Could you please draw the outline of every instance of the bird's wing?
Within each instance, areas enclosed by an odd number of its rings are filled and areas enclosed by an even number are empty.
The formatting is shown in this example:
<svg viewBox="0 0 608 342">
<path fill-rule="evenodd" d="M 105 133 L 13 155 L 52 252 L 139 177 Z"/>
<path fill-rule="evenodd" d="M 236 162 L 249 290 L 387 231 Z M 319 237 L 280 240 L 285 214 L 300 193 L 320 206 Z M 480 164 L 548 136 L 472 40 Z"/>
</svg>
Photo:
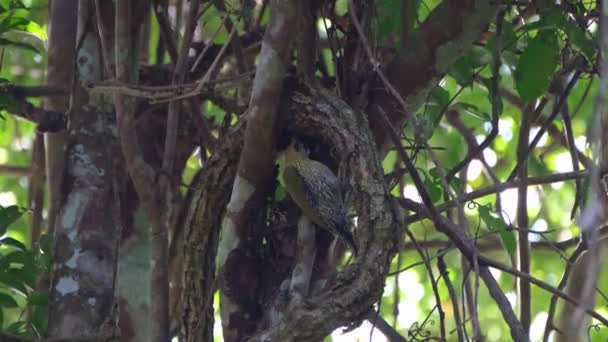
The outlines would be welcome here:
<svg viewBox="0 0 608 342">
<path fill-rule="evenodd" d="M 333 223 L 333 218 L 339 217 L 344 215 L 340 192 L 339 183 L 336 177 L 331 170 L 321 163 L 312 161 L 307 161 L 300 163 L 295 163 L 284 170 L 284 179 L 286 183 L 288 192 L 294 197 L 294 193 L 298 196 L 304 195 L 306 203 L 301 203 L 303 199 L 299 201 L 296 197 L 295 200 L 298 204 L 308 216 L 314 215 L 320 218 L 310 217 L 314 222 L 321 218 L 326 222 L 315 222 L 326 226 L 328 218 Z"/>
</svg>

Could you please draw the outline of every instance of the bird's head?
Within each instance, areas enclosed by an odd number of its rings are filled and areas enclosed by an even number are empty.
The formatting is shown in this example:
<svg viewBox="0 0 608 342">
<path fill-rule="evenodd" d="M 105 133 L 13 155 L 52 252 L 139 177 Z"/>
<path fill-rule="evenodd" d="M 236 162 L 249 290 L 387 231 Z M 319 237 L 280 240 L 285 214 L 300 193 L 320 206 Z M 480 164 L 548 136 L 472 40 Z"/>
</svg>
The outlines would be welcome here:
<svg viewBox="0 0 608 342">
<path fill-rule="evenodd" d="M 304 143 L 304 142 L 294 137 L 291 141 L 289 146 L 279 154 L 284 156 L 289 161 L 308 158 L 310 152 L 308 148 Z"/>
</svg>

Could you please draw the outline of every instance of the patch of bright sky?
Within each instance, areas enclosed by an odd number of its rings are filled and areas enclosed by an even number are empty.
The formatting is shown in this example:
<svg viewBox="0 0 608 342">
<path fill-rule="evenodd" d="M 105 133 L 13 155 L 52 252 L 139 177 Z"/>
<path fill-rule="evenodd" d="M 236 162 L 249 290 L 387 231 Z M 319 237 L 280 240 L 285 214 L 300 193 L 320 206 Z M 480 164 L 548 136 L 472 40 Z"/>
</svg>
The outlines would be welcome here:
<svg viewBox="0 0 608 342">
<path fill-rule="evenodd" d="M 421 283 L 417 272 L 413 270 L 409 270 L 398 274 L 401 293 L 401 300 L 398 306 L 399 313 L 397 317 L 398 327 L 404 328 L 410 326 L 419 319 L 419 308 L 420 302 L 424 295 L 424 287 Z M 387 282 L 385 292 L 385 296 L 389 295 L 394 291 L 393 282 Z M 350 339 L 338 340 L 334 339 L 334 341 L 356 341 L 352 338 Z M 364 336 L 369 337 L 369 330 Z M 374 342 L 377 340 L 374 336 Z"/>
<path fill-rule="evenodd" d="M 326 39 L 328 35 L 327 36 L 326 26 L 328 30 L 329 29 L 333 26 L 330 20 L 325 18 L 319 18 L 317 21 L 317 28 L 321 39 Z"/>
<path fill-rule="evenodd" d="M 530 129 L 529 136 L 529 141 L 531 142 L 539 131 L 540 129 L 540 127 L 533 127 Z M 536 146 L 539 147 L 545 146 L 546 145 L 548 140 L 547 137 L 547 133 L 543 134 L 538 143 Z"/>
<path fill-rule="evenodd" d="M 422 203 L 417 190 L 415 186 L 410 184 L 409 184 L 405 186 L 403 190 L 404 196 L 406 198 L 419 203 Z"/>
<path fill-rule="evenodd" d="M 17 200 L 15 194 L 12 192 L 0 192 L 0 205 L 4 207 L 17 204 Z"/>
<path fill-rule="evenodd" d="M 554 154 L 550 160 L 552 169 L 560 173 L 569 172 L 573 171 L 572 160 L 569 152 L 563 151 L 556 154 Z M 549 185 L 554 189 L 559 189 L 563 186 L 564 182 L 555 182 Z M 586 140 L 583 136 L 584 144 L 586 144 Z M 580 139 L 579 138 L 575 139 L 575 145 L 576 141 Z"/>
<path fill-rule="evenodd" d="M 485 158 L 487 163 L 491 166 L 495 165 L 497 161 L 497 157 L 495 152 L 490 148 L 486 148 L 483 152 Z M 477 143 L 480 144 L 485 140 L 486 136 L 481 135 L 477 135 L 476 138 Z"/>
<path fill-rule="evenodd" d="M 488 148 L 484 150 L 483 154 L 485 159 L 489 166 L 493 167 L 494 166 L 495 166 L 497 162 L 497 158 L 496 154 L 492 149 Z"/>
<path fill-rule="evenodd" d="M 513 136 L 513 122 L 512 118 L 508 117 L 499 120 L 499 135 L 507 142 L 511 140 Z"/>
<path fill-rule="evenodd" d="M 503 214 L 507 215 L 504 217 L 512 222 L 516 217 L 517 210 L 518 190 L 515 188 L 505 190 L 501 194 L 501 201 Z M 540 209 L 541 204 L 540 201 L 540 197 L 538 191 L 535 187 L 529 187 L 527 193 L 528 211 L 529 215 L 536 215 Z"/>
<path fill-rule="evenodd" d="M 579 136 L 574 139 L 575 141 L 575 145 L 580 151 L 584 151 L 587 147 L 587 137 L 585 136 Z"/>
<path fill-rule="evenodd" d="M 476 159 L 473 159 L 469 164 L 467 171 L 467 179 L 469 180 L 473 180 L 477 179 L 480 175 L 483 169 L 483 166 L 480 160 Z"/>
<path fill-rule="evenodd" d="M 359 327 L 353 330 L 346 333 L 342 333 L 343 328 L 336 330 L 331 334 L 332 342 L 345 342 L 370 341 L 370 333 L 373 326 L 369 321 L 365 320 Z M 373 331 L 371 341 L 376 342 L 386 342 L 388 341 L 384 335 L 376 327 Z"/>
<path fill-rule="evenodd" d="M 214 321 L 213 333 L 215 337 L 222 336 L 223 336 L 222 325 L 221 321 L 221 317 L 218 315 L 216 315 Z"/>
<path fill-rule="evenodd" d="M 589 24 L 588 29 L 591 34 L 593 34 L 597 31 L 598 27 L 597 23 L 593 21 Z"/>
<path fill-rule="evenodd" d="M 561 173 L 574 171 L 573 170 L 572 159 L 569 152 L 564 151 L 558 153 L 554 155 L 552 166 L 554 170 Z"/>
<path fill-rule="evenodd" d="M 494 278 L 498 281 L 500 280 L 502 273 L 503 272 L 499 270 L 494 268 L 489 268 L 490 272 Z"/>
<path fill-rule="evenodd" d="M 543 311 L 537 314 L 534 318 L 531 324 L 530 329 L 530 339 L 533 341 L 537 341 L 542 339 L 544 333 L 544 329 L 546 321 L 548 317 L 548 313 Z"/>
<path fill-rule="evenodd" d="M 541 218 L 537 220 L 536 220 L 532 226 L 529 228 L 533 231 L 538 232 L 543 232 L 547 231 L 548 227 L 548 223 L 543 219 Z M 533 242 L 541 240 L 541 236 L 535 233 L 531 233 L 527 236 L 529 236 L 529 240 Z"/>
<path fill-rule="evenodd" d="M 505 295 L 511 305 L 512 309 L 513 308 L 517 307 L 517 295 L 515 291 L 511 291 L 506 293 L 505 294 Z"/>
</svg>

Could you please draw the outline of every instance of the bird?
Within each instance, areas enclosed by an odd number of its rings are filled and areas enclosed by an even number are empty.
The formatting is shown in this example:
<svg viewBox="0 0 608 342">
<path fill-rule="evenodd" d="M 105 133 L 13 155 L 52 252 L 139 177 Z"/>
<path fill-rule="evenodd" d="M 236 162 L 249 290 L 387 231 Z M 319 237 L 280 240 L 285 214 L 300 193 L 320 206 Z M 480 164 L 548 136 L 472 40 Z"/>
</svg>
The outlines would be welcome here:
<svg viewBox="0 0 608 342">
<path fill-rule="evenodd" d="M 327 230 L 340 239 L 357 255 L 358 247 L 350 231 L 350 226 L 341 191 L 340 182 L 334 173 L 325 164 L 308 158 L 309 151 L 302 142 L 294 138 L 288 147 L 281 153 L 284 158 L 282 177 L 287 192 L 302 211 L 304 215 L 316 225 Z"/>
</svg>

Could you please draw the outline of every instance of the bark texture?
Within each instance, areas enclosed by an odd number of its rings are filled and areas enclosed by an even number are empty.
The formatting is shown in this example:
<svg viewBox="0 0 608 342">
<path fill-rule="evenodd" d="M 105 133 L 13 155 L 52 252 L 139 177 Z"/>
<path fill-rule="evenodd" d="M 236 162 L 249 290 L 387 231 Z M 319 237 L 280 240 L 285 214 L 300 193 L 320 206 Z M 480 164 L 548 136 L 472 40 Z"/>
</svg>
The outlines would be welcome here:
<svg viewBox="0 0 608 342">
<path fill-rule="evenodd" d="M 330 150 L 332 158 L 343 170 L 355 201 L 353 205 L 358 217 L 357 233 L 361 256 L 325 287 L 318 286 L 313 297 L 309 298 L 301 305 L 289 306 L 279 285 L 286 279 L 290 279 L 290 274 L 271 267 L 279 262 L 293 263 L 294 259 L 281 260 L 281 255 L 269 260 L 263 257 L 240 259 L 252 261 L 252 265 L 242 263 L 236 274 L 230 273 L 226 276 L 233 289 L 244 293 L 232 294 L 236 299 L 253 307 L 269 310 L 257 313 L 265 318 L 248 329 L 258 335 L 242 336 L 258 341 L 311 341 L 320 340 L 338 327 L 362 319 L 372 306 L 380 297 L 390 262 L 396 251 L 395 236 L 401 236 L 398 230 L 399 222 L 390 195 L 382 183 L 382 171 L 365 115 L 353 111 L 350 107 L 327 91 L 301 84 L 293 86 L 285 95 L 281 111 L 290 133 L 314 138 Z M 236 173 L 236 160 L 244 131 L 242 127 L 233 131 L 220 147 L 220 153 L 209 160 L 205 167 L 204 175 L 194 187 L 201 187 L 193 198 L 185 228 L 188 235 L 186 249 L 185 297 L 188 304 L 185 314 L 186 330 L 200 334 L 203 326 L 210 327 L 210 323 L 193 309 L 209 302 L 212 289 L 209 284 L 213 284 L 212 274 L 199 266 L 210 263 L 214 252 L 213 242 L 219 232 L 222 209 L 227 205 L 231 182 L 227 177 Z M 269 293 L 260 293 L 260 283 L 248 282 L 253 271 Z M 267 257 L 268 246 L 259 246 L 260 254 Z M 191 341 L 204 341 L 203 337 L 196 338 Z M 278 227 L 265 227 L 269 232 Z M 246 300 L 249 295 L 254 298 L 253 302 Z M 283 267 L 290 271 L 292 264 Z M 218 179 L 222 173 L 227 176 Z"/>
<path fill-rule="evenodd" d="M 112 181 L 113 165 L 121 163 L 115 159 L 120 157 L 117 141 L 113 133 L 112 108 L 106 98 L 89 96 L 80 84 L 84 82 L 99 82 L 101 73 L 100 53 L 97 42 L 97 34 L 89 20 L 92 10 L 91 3 L 80 1 L 78 35 L 82 44 L 77 52 L 77 83 L 73 99 L 73 106 L 69 114 L 69 126 L 66 139 L 67 158 L 62 191 L 64 195 L 56 222 L 56 247 L 50 293 L 49 335 L 53 337 L 78 337 L 98 338 L 112 333 L 107 328 L 112 328 L 114 297 L 114 272 L 116 252 L 117 224 L 116 207 L 107 203 L 115 203 L 115 189 Z"/>
</svg>

